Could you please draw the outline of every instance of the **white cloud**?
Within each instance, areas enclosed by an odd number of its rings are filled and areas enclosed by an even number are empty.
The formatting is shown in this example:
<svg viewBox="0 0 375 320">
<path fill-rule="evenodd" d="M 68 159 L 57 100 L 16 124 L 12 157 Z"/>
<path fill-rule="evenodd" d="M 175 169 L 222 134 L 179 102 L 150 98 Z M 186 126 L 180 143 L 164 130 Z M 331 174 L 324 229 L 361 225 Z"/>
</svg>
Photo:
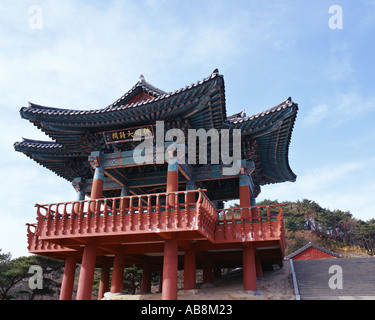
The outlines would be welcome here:
<svg viewBox="0 0 375 320">
<path fill-rule="evenodd" d="M 276 199 L 280 201 L 292 201 L 301 200 L 305 198 L 315 201 L 325 208 L 342 210 L 351 212 L 355 218 L 367 220 L 375 217 L 375 211 L 372 203 L 375 192 L 375 185 L 374 181 L 375 175 L 373 168 L 375 164 L 375 158 L 354 162 L 346 162 L 338 164 L 332 164 L 321 167 L 312 168 L 299 175 L 295 183 L 287 183 L 264 186 L 258 200 L 267 199 Z"/>
<path fill-rule="evenodd" d="M 350 48 L 347 42 L 336 42 L 331 46 L 330 55 L 330 66 L 327 71 L 328 71 L 327 76 L 330 80 L 335 81 L 343 80 L 347 78 L 355 71 L 352 65 L 351 58 Z"/>
<path fill-rule="evenodd" d="M 325 101 L 319 103 L 310 110 L 302 120 L 305 127 L 316 125 L 324 121 L 329 119 L 330 123 L 330 126 L 335 127 L 347 122 L 360 119 L 364 117 L 370 113 L 375 111 L 375 96 L 364 96 L 360 94 L 358 88 L 354 88 L 347 92 L 342 92 L 338 94 L 332 94 L 332 96 L 325 99 Z"/>
</svg>

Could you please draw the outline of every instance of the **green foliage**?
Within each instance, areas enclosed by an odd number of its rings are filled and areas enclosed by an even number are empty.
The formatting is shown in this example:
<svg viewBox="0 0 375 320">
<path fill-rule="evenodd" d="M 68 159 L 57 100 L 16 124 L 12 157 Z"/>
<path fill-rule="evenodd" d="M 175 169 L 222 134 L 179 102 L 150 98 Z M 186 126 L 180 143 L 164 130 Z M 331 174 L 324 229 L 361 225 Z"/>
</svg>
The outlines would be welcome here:
<svg viewBox="0 0 375 320">
<path fill-rule="evenodd" d="M 290 246 L 288 251 L 290 251 L 293 243 L 299 243 L 295 246 L 299 247 L 308 243 L 309 241 L 314 242 L 318 242 L 332 249 L 345 246 L 358 246 L 366 250 L 369 254 L 374 254 L 375 246 L 375 219 L 365 222 L 360 220 L 356 220 L 349 211 L 333 210 L 323 208 L 315 202 L 304 198 L 302 201 L 292 202 L 287 202 L 284 211 L 284 221 Z"/>
<path fill-rule="evenodd" d="M 284 211 L 284 222 L 286 233 L 286 252 L 290 253 L 309 242 L 313 242 L 327 247 L 333 250 L 339 247 L 350 246 L 354 246 L 359 247 L 365 250 L 370 254 L 375 254 L 375 219 L 372 219 L 367 222 L 355 219 L 349 211 L 333 210 L 323 208 L 317 203 L 308 199 L 305 199 L 294 202 L 282 202 L 285 204 Z M 263 200 L 262 202 L 258 202 L 256 206 L 266 206 L 280 204 L 275 200 Z M 234 204 L 232 208 L 238 208 L 239 204 Z M 264 215 L 264 209 L 262 209 L 260 214 Z M 273 213 L 272 207 L 270 208 L 271 216 Z"/>
</svg>

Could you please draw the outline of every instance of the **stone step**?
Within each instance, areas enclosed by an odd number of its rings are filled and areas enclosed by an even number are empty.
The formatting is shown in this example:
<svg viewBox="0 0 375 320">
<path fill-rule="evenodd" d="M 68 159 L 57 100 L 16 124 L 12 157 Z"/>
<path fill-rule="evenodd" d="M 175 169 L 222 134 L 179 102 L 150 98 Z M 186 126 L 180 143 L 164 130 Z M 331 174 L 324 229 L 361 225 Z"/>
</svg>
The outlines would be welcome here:
<svg viewBox="0 0 375 320">
<path fill-rule="evenodd" d="M 295 271 L 300 295 L 302 300 L 309 299 L 307 300 L 324 299 L 344 299 L 349 296 L 366 297 L 375 297 L 375 258 L 336 258 L 331 259 L 307 260 L 293 261 Z M 329 273 L 329 268 L 334 265 L 342 267 L 342 279 L 343 289 L 333 290 L 329 287 L 329 279 L 337 274 L 335 273 Z"/>
</svg>

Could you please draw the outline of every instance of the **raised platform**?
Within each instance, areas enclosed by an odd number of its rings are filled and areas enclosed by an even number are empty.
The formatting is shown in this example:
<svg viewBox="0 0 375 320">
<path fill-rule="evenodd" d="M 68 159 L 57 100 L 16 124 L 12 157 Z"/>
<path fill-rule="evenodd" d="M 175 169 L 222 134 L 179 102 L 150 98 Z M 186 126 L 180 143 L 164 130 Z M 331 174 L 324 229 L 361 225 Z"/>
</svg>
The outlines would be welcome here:
<svg viewBox="0 0 375 320">
<path fill-rule="evenodd" d="M 59 259 L 63 259 L 74 252 L 78 257 L 82 256 L 84 245 L 94 240 L 98 248 L 97 263 L 106 262 L 122 246 L 125 253 L 131 256 L 130 262 L 138 261 L 141 254 L 156 260 L 163 254 L 165 240 L 173 238 L 178 240 L 179 250 L 183 251 L 189 249 L 193 243 L 196 251 L 211 251 L 213 256 L 223 261 L 232 255 L 232 260 L 241 260 L 241 253 L 243 246 L 252 245 L 261 252 L 265 261 L 270 260 L 281 261 L 284 255 L 284 233 L 282 205 L 217 210 L 203 190 L 177 192 L 102 199 L 79 201 L 41 205 L 37 204 L 37 224 L 28 224 L 28 248 L 30 253 L 44 255 Z M 237 251 L 239 258 L 235 258 Z"/>
</svg>

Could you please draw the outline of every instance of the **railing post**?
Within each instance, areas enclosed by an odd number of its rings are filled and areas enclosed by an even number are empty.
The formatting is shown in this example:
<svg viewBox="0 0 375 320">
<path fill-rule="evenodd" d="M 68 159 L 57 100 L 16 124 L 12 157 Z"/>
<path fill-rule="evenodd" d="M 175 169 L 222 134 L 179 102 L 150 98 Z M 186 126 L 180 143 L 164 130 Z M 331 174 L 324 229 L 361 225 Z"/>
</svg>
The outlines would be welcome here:
<svg viewBox="0 0 375 320">
<path fill-rule="evenodd" d="M 150 230 L 152 225 L 151 218 L 151 209 L 152 211 L 151 204 L 151 195 L 148 195 L 147 198 L 148 198 L 147 201 L 147 219 L 148 227 Z"/>
<path fill-rule="evenodd" d="M 133 202 L 133 198 L 132 196 L 128 199 L 130 200 L 129 207 L 130 220 L 131 228 L 129 228 L 133 231 L 135 230 L 134 223 L 134 211 Z"/>
<path fill-rule="evenodd" d="M 271 226 L 271 222 L 270 219 L 271 219 L 270 215 L 270 211 L 269 206 L 265 207 L 267 208 L 267 224 L 268 234 L 271 238 L 273 235 Z"/>
<path fill-rule="evenodd" d="M 53 234 L 56 235 L 57 235 L 58 221 L 60 216 L 59 211 L 59 205 L 61 204 L 57 204 L 56 207 L 55 217 L 54 220 L 54 225 L 53 223 L 54 227 Z"/>
<path fill-rule="evenodd" d="M 157 228 L 160 228 L 161 224 L 160 219 L 160 194 L 157 194 L 156 197 L 156 222 Z"/>
<path fill-rule="evenodd" d="M 104 232 L 107 232 L 107 220 L 108 210 L 108 206 L 107 199 L 104 199 L 103 217 Z"/>
<path fill-rule="evenodd" d="M 180 222 L 181 218 L 180 220 L 179 210 L 180 212 L 179 207 L 179 193 L 177 192 L 175 192 L 175 223 L 174 225 L 178 228 L 180 228 L 181 227 Z"/>
<path fill-rule="evenodd" d="M 139 195 L 138 198 L 138 215 L 139 213 L 138 220 L 138 225 L 140 230 L 143 230 L 143 215 L 142 217 L 143 211 L 142 200 L 142 196 Z"/>
<path fill-rule="evenodd" d="M 260 207 L 258 207 L 258 214 L 259 224 L 259 228 L 258 232 L 260 239 L 263 239 L 262 223 L 261 211 Z"/>
<path fill-rule="evenodd" d="M 121 230 L 124 231 L 125 231 L 125 221 L 126 223 L 125 219 L 126 215 L 125 214 L 125 200 L 123 196 L 120 201 L 120 209 L 121 225 Z"/>
<path fill-rule="evenodd" d="M 188 197 L 188 193 L 186 190 L 184 193 L 185 210 L 185 227 L 187 228 L 189 225 L 189 206 Z"/>
<path fill-rule="evenodd" d="M 166 193 L 166 197 L 165 214 L 166 220 L 165 227 L 166 229 L 169 228 L 169 211 L 170 207 L 169 209 L 170 201 L 170 194 L 168 193 Z"/>
</svg>

